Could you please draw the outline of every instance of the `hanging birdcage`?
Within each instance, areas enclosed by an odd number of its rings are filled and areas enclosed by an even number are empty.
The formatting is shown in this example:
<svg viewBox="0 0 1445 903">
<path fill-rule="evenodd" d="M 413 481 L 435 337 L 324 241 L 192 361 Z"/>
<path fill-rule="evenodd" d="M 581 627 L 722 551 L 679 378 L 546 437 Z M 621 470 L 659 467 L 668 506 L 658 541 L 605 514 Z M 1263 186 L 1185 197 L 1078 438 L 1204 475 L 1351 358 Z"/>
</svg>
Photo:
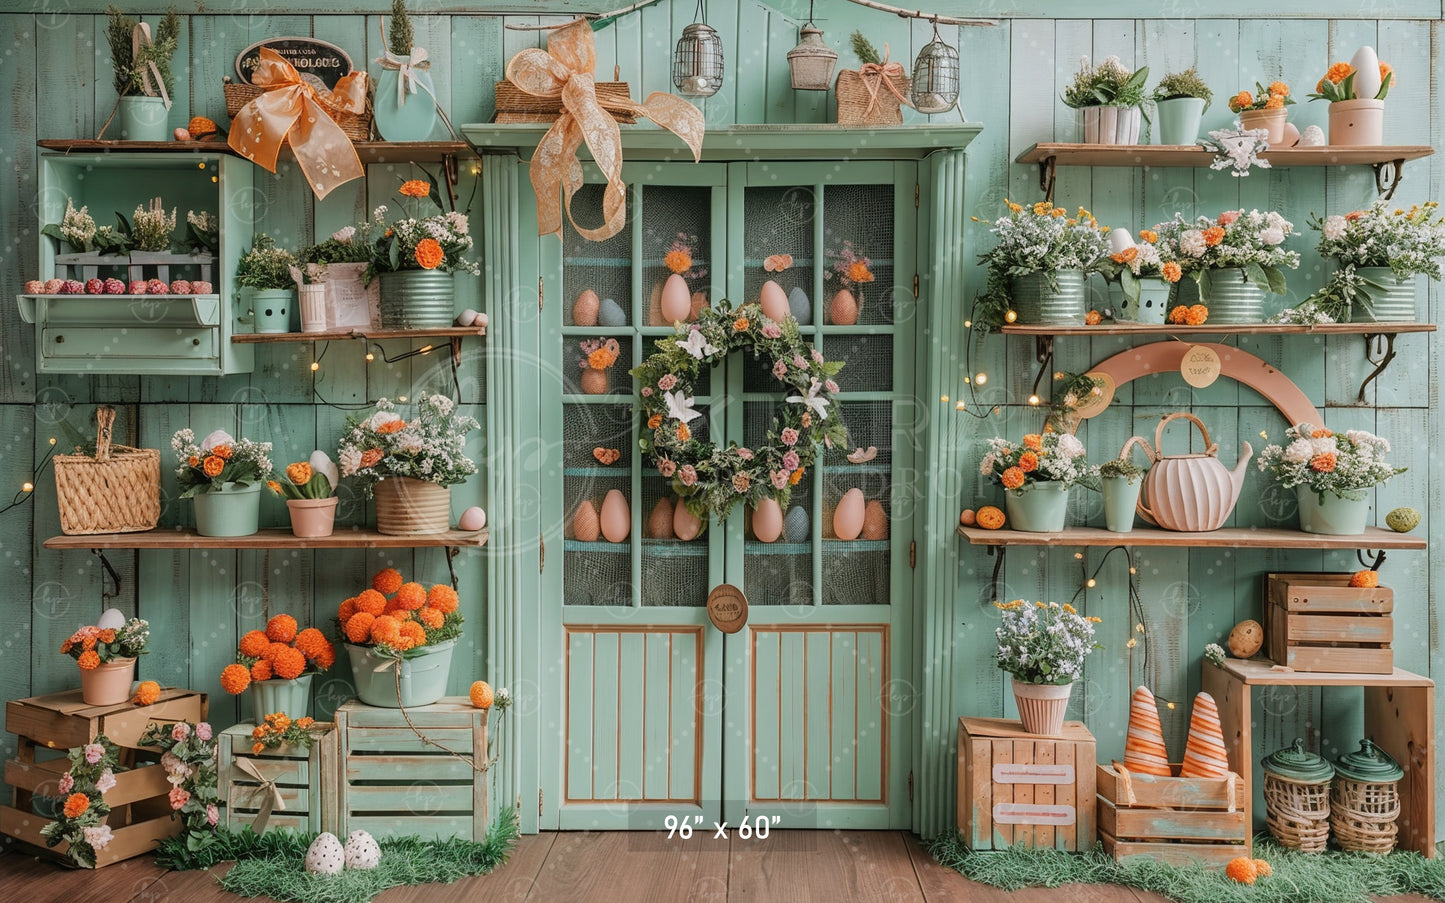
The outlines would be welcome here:
<svg viewBox="0 0 1445 903">
<path fill-rule="evenodd" d="M 823 31 L 815 26 L 812 19 L 813 5 L 810 0 L 809 18 L 800 31 L 800 40 L 796 47 L 787 53 L 792 88 L 796 90 L 816 90 L 827 91 L 831 87 L 833 71 L 839 55 L 823 41 Z"/>
<path fill-rule="evenodd" d="M 959 58 L 957 49 L 944 42 L 938 33 L 936 20 L 932 40 L 922 48 L 915 62 L 913 70 L 911 100 L 915 109 L 921 113 L 934 114 L 946 112 L 955 106 L 959 93 Z"/>
<path fill-rule="evenodd" d="M 697 11 L 699 21 L 686 26 L 675 47 L 672 69 L 672 80 L 675 87 L 684 95 L 706 97 L 715 94 L 722 86 L 724 61 L 722 42 L 717 32 L 704 21 L 706 16 L 704 3 L 699 0 Z"/>
</svg>

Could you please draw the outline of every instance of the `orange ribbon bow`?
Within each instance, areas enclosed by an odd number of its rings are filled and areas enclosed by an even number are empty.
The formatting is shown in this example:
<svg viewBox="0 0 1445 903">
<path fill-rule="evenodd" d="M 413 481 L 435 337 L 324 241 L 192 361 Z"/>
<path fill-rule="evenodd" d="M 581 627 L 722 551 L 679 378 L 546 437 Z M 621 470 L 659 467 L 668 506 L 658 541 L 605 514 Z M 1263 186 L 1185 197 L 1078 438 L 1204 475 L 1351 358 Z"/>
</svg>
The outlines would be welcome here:
<svg viewBox="0 0 1445 903">
<path fill-rule="evenodd" d="M 878 103 L 880 83 L 885 86 L 903 105 L 912 107 L 911 103 L 896 87 L 893 80 L 905 77 L 904 67 L 898 62 L 889 62 L 889 46 L 885 43 L 883 63 L 865 63 L 858 70 L 870 95 L 870 100 L 864 115 L 872 112 Z"/>
<path fill-rule="evenodd" d="M 560 116 L 539 143 L 530 165 L 530 176 L 538 202 L 539 235 L 560 234 L 562 205 L 558 200 L 559 187 L 564 196 L 567 215 L 577 232 L 588 240 L 602 241 L 619 234 L 626 222 L 625 185 L 620 176 L 623 162 L 620 129 L 607 110 L 627 111 L 646 117 L 677 135 L 693 152 L 695 161 L 699 160 L 706 123 L 702 113 L 688 101 L 663 92 L 654 92 L 641 104 L 628 100 L 599 100 L 595 92 L 594 74 L 596 58 L 591 25 L 580 19 L 551 32 L 546 51 L 534 47 L 520 51 L 507 63 L 506 78 L 533 97 L 562 100 Z M 584 181 L 577 152 L 584 140 L 608 182 L 603 197 L 604 224 L 595 230 L 578 227 L 571 211 L 571 200 Z"/>
<path fill-rule="evenodd" d="M 264 94 L 245 105 L 236 116 L 227 142 L 236 152 L 274 173 L 280 148 L 289 138 L 296 160 L 317 197 L 322 199 L 337 186 L 364 176 L 364 169 L 348 136 L 335 121 L 332 114 L 347 113 L 360 114 L 365 110 L 366 72 L 353 72 L 343 77 L 332 90 L 317 88 L 303 80 L 297 71 L 276 52 L 263 46 L 258 64 L 252 75 L 252 83 L 267 89 Z"/>
</svg>

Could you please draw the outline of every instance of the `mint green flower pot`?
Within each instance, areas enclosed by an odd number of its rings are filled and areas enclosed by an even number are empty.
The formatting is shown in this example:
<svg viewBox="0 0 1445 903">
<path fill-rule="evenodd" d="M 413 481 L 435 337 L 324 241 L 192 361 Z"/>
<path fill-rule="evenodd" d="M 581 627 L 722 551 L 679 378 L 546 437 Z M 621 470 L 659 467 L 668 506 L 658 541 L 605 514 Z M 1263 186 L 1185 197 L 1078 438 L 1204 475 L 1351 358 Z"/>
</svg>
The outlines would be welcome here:
<svg viewBox="0 0 1445 903">
<path fill-rule="evenodd" d="M 1061 483 L 1050 481 L 1033 483 L 1016 490 L 1007 490 L 1005 494 L 1005 504 L 1009 528 L 1023 532 L 1059 532 L 1065 528 L 1069 489 Z"/>
<path fill-rule="evenodd" d="M 1198 134 L 1205 103 L 1202 98 L 1180 97 L 1156 102 L 1157 116 L 1155 123 L 1158 128 L 1157 136 L 1159 145 L 1195 145 L 1198 141 Z"/>
<path fill-rule="evenodd" d="M 311 687 L 313 674 L 309 673 L 290 680 L 278 678 L 252 682 L 249 690 L 252 701 L 253 724 L 260 725 L 264 720 L 266 715 L 279 712 L 284 714 L 293 721 L 309 716 Z"/>
<path fill-rule="evenodd" d="M 235 537 L 252 535 L 258 531 L 261 491 L 264 484 L 257 482 L 243 488 L 234 483 L 223 483 L 217 490 L 199 493 L 192 497 L 194 502 L 197 532 L 203 536 L 218 537 Z"/>
<path fill-rule="evenodd" d="M 1142 474 L 1131 481 L 1128 477 L 1102 477 L 1101 481 L 1106 527 L 1109 532 L 1127 533 L 1131 531 L 1135 522 L 1136 506 L 1141 490 L 1143 479 Z"/>
<path fill-rule="evenodd" d="M 1330 492 L 1318 493 L 1310 487 L 1302 485 L 1296 487 L 1300 525 L 1301 530 L 1308 533 L 1328 535 L 1359 535 L 1365 532 L 1369 510 L 1369 498 L 1367 490 L 1358 490 L 1343 496 Z"/>
<path fill-rule="evenodd" d="M 435 703 L 445 695 L 455 639 L 413 650 L 408 657 L 396 663 L 389 657 L 376 654 L 371 648 L 345 643 L 358 697 L 368 705 L 390 708 L 421 706 Z M 401 674 L 399 696 L 396 672 L 398 666 Z"/>
<path fill-rule="evenodd" d="M 128 95 L 120 99 L 117 119 L 121 139 L 131 141 L 168 141 L 172 137 L 168 124 L 169 111 L 163 98 L 158 96 Z"/>
</svg>

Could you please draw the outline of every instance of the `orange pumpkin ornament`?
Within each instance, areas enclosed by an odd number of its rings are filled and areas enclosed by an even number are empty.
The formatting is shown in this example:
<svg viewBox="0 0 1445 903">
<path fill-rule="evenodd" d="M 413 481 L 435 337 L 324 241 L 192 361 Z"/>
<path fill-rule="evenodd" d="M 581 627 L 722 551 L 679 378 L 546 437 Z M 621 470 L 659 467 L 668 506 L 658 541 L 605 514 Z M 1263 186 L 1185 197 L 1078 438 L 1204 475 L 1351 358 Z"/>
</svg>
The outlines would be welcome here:
<svg viewBox="0 0 1445 903">
<path fill-rule="evenodd" d="M 1374 588 L 1379 586 L 1379 573 L 1375 570 L 1359 570 L 1352 575 L 1350 579 L 1349 586 L 1357 588 Z"/>
<path fill-rule="evenodd" d="M 979 508 L 975 514 L 975 519 L 978 526 L 990 530 L 997 530 L 1004 526 L 1006 519 L 1004 512 L 995 506 L 984 506 Z"/>
<path fill-rule="evenodd" d="M 486 681 L 476 681 L 470 686 L 469 697 L 471 702 L 476 708 L 489 709 L 493 704 L 495 695 L 491 686 Z"/>
</svg>

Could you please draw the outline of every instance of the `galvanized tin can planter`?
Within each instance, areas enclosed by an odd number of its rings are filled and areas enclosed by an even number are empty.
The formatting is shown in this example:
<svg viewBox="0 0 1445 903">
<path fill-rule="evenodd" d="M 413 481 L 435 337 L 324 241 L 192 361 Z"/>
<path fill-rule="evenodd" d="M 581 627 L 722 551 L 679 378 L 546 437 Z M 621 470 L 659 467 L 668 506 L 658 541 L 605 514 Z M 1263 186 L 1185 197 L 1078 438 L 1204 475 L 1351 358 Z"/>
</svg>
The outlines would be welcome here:
<svg viewBox="0 0 1445 903">
<path fill-rule="evenodd" d="M 1371 283 L 1367 288 L 1369 300 L 1361 299 L 1352 309 L 1352 320 L 1359 322 L 1414 322 L 1416 318 L 1416 287 L 1419 277 L 1412 277 L 1400 282 L 1389 267 L 1357 267 L 1354 272 Z"/>
<path fill-rule="evenodd" d="M 1085 276 L 1080 270 L 1060 270 L 1053 274 L 1057 281 L 1057 291 L 1050 288 L 1045 274 L 1037 273 L 1013 278 L 1011 294 L 1013 306 L 1019 324 L 1036 325 L 1083 325 L 1086 308 Z"/>
<path fill-rule="evenodd" d="M 454 304 L 454 275 L 449 272 L 417 270 L 380 273 L 380 298 L 382 329 L 399 329 L 441 328 L 451 326 L 455 317 Z"/>
<path fill-rule="evenodd" d="M 1259 286 L 1245 281 L 1242 271 L 1236 268 L 1209 271 L 1210 282 L 1209 297 L 1204 302 L 1209 311 L 1208 324 L 1215 325 L 1255 324 L 1263 322 L 1263 305 L 1265 290 Z"/>
</svg>

